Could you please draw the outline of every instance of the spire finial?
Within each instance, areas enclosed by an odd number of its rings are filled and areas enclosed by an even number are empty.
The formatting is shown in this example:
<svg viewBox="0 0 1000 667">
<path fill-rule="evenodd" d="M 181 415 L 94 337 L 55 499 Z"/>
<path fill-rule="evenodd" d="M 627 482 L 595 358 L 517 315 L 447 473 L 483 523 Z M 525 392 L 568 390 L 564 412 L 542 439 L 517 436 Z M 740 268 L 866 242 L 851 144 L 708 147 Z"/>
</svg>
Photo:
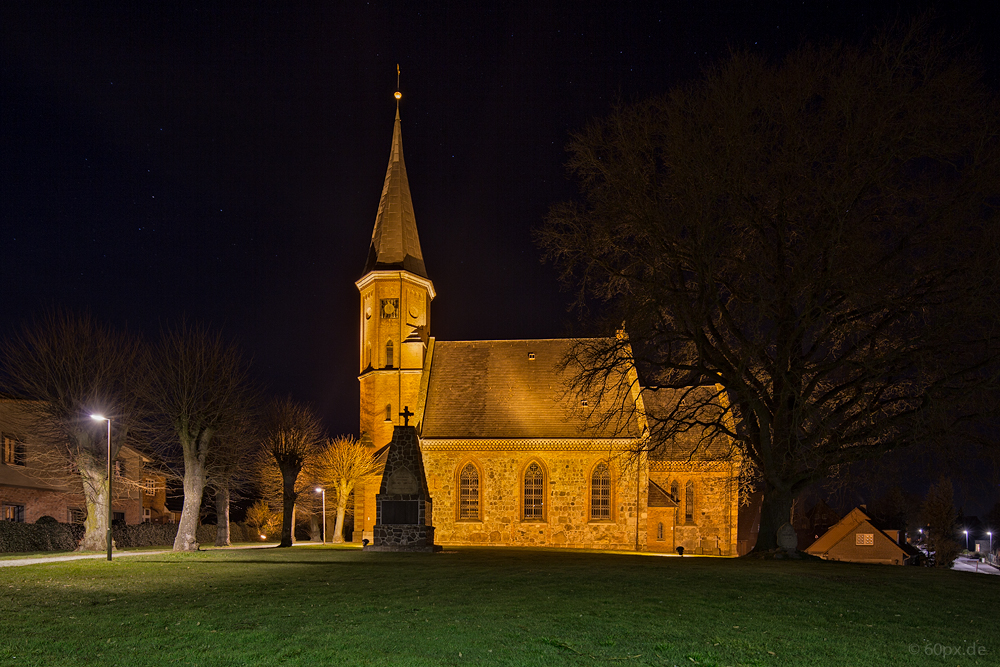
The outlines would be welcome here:
<svg viewBox="0 0 1000 667">
<path fill-rule="evenodd" d="M 397 116 L 398 118 L 399 106 L 399 101 L 402 96 L 400 91 L 399 93 L 400 71 L 400 67 L 397 62 L 397 91 L 393 94 L 397 102 Z"/>
</svg>

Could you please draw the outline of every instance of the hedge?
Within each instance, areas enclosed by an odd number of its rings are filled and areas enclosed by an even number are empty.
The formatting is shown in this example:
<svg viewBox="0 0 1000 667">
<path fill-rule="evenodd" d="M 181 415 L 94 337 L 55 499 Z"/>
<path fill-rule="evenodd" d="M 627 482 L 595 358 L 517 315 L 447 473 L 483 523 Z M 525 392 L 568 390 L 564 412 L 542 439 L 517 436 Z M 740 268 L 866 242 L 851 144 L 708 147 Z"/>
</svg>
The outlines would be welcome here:
<svg viewBox="0 0 1000 667">
<path fill-rule="evenodd" d="M 85 533 L 83 524 L 39 523 L 31 524 L 0 521 L 0 552 L 74 551 Z M 117 548 L 168 546 L 173 544 L 178 528 L 176 524 L 158 524 L 145 523 L 134 525 L 114 525 L 112 531 L 113 539 Z M 259 537 L 249 528 L 242 524 L 232 523 L 230 527 L 231 542 L 244 542 L 259 541 Z M 197 541 L 207 546 L 214 545 L 216 536 L 216 525 L 201 525 L 197 531 Z"/>
<path fill-rule="evenodd" d="M 66 524 L 54 523 L 30 524 L 7 521 L 0 521 L 0 552 L 73 551 L 84 535 L 84 526 L 80 524 Z"/>
</svg>

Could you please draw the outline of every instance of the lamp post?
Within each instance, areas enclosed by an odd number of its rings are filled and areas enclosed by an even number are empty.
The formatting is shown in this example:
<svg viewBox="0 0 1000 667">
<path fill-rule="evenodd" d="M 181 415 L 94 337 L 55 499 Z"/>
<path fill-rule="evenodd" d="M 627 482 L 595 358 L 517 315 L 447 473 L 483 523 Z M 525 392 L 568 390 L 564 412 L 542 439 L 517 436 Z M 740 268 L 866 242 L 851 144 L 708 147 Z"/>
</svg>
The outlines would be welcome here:
<svg viewBox="0 0 1000 667">
<path fill-rule="evenodd" d="M 989 536 L 990 544 L 990 554 L 994 553 L 993 552 L 992 541 L 992 531 L 987 531 L 987 535 Z"/>
<path fill-rule="evenodd" d="M 106 535 L 107 553 L 107 560 L 112 561 L 112 475 L 111 440 L 111 419 L 97 414 L 92 414 L 90 417 L 96 421 L 107 421 L 107 481 L 108 485 L 107 492 L 107 531 Z"/>
<path fill-rule="evenodd" d="M 322 493 L 322 514 L 323 518 L 322 529 L 322 536 L 323 544 L 326 545 L 326 534 L 327 530 L 326 521 L 325 494 L 325 488 L 317 487 L 315 490 L 316 493 Z"/>
<path fill-rule="evenodd" d="M 963 532 L 966 538 L 966 550 L 969 551 L 969 549 L 968 530 L 966 528 Z"/>
</svg>

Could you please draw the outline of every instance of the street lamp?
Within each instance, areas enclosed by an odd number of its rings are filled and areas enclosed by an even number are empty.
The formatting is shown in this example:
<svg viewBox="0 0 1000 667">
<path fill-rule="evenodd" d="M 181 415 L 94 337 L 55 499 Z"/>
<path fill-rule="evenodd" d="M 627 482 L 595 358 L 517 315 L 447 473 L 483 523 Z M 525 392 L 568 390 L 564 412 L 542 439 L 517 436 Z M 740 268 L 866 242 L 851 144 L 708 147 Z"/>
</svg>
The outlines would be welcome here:
<svg viewBox="0 0 1000 667">
<path fill-rule="evenodd" d="M 990 542 L 990 554 L 994 553 L 993 552 L 992 543 L 992 531 L 987 531 L 987 535 L 989 536 Z"/>
<path fill-rule="evenodd" d="M 325 495 L 325 488 L 317 487 L 315 490 L 316 493 L 322 493 L 322 512 L 323 518 L 322 529 L 321 533 L 322 533 L 323 544 L 326 545 L 326 533 L 327 529 L 326 522 Z"/>
<path fill-rule="evenodd" d="M 108 481 L 107 500 L 107 531 L 106 535 L 107 553 L 107 560 L 112 561 L 112 469 L 111 446 L 111 419 L 97 414 L 92 414 L 90 417 L 96 421 L 107 421 L 107 477 Z"/>
<path fill-rule="evenodd" d="M 967 542 L 966 550 L 969 551 L 968 531 L 966 528 L 963 532 L 966 538 L 966 544 Z"/>
</svg>

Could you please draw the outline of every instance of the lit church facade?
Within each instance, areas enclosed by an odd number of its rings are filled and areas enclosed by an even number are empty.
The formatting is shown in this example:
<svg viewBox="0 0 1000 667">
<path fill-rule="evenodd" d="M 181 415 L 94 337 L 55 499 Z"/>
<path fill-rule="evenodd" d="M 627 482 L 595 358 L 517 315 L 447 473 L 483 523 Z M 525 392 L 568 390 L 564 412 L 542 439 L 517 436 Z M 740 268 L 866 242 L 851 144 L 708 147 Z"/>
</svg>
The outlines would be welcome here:
<svg viewBox="0 0 1000 667">
<path fill-rule="evenodd" d="M 394 425 L 416 425 L 432 503 L 431 520 L 437 545 L 545 546 L 671 552 L 682 545 L 687 553 L 737 555 L 738 461 L 702 454 L 691 460 L 683 443 L 670 443 L 659 456 L 623 456 L 634 449 L 645 431 L 642 416 L 653 407 L 650 392 L 634 389 L 628 400 L 636 401 L 636 416 L 622 428 L 604 428 L 588 423 L 588 397 L 568 392 L 572 372 L 559 366 L 575 341 L 564 339 L 525 340 L 441 341 L 431 336 L 431 308 L 436 292 L 423 261 L 402 151 L 400 118 L 397 105 L 390 157 L 363 276 L 356 284 L 360 294 L 360 433 L 377 452 L 389 443 Z M 355 489 L 355 542 L 373 535 L 377 481 Z"/>
</svg>

